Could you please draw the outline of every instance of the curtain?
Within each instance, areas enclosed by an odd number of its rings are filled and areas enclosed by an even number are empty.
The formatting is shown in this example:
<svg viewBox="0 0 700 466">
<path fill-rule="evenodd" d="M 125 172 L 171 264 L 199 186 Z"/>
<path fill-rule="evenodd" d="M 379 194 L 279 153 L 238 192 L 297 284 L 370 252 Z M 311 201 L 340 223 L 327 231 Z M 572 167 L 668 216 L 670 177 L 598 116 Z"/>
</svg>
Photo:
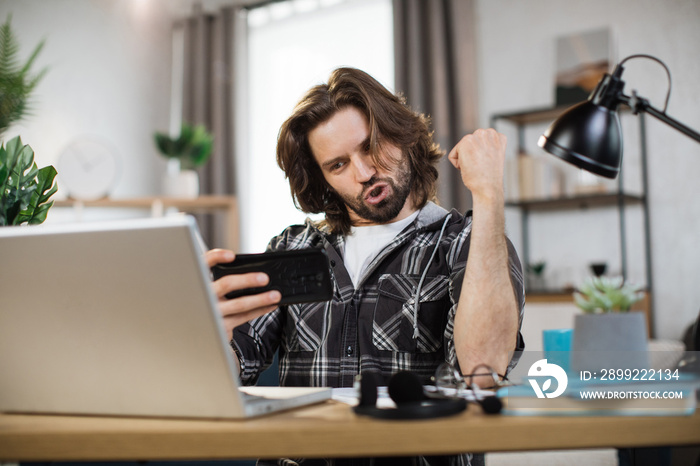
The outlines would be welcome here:
<svg viewBox="0 0 700 466">
<path fill-rule="evenodd" d="M 395 82 L 397 91 L 403 94 L 412 108 L 431 117 L 436 142 L 448 153 L 463 136 L 474 131 L 478 124 L 474 5 L 473 0 L 394 0 Z M 471 195 L 462 182 L 459 173 L 444 156 L 439 165 L 438 196 L 441 205 L 447 209 L 454 208 L 463 213 L 472 207 Z"/>
<path fill-rule="evenodd" d="M 234 90 L 233 41 L 236 18 L 236 8 L 232 7 L 223 8 L 216 14 L 203 13 L 201 7 L 196 6 L 193 16 L 184 22 L 184 66 L 182 112 L 182 120 L 192 124 L 204 124 L 214 137 L 214 147 L 210 160 L 198 169 L 201 195 L 230 195 L 235 193 L 234 126 Z M 196 215 L 204 241 L 211 247 L 222 247 L 226 242 L 226 226 L 224 218 L 217 215 Z"/>
</svg>

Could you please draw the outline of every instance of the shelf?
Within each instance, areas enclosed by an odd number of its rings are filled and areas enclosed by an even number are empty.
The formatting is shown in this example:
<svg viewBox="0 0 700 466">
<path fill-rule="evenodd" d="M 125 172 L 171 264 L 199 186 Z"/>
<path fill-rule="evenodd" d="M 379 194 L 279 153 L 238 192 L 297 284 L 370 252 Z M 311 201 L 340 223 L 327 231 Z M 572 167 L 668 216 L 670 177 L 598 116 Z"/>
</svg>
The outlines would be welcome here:
<svg viewBox="0 0 700 466">
<path fill-rule="evenodd" d="M 596 207 L 617 206 L 621 198 L 626 205 L 643 204 L 644 200 L 643 196 L 638 195 L 611 193 L 581 195 L 548 199 L 539 199 L 515 201 L 508 201 L 504 204 L 508 207 L 515 207 L 535 211 L 578 209 Z"/>
<path fill-rule="evenodd" d="M 528 302 L 574 302 L 573 298 L 574 288 L 566 289 L 526 290 L 526 297 Z M 642 309 L 645 307 L 645 300 L 649 299 L 650 294 L 648 290 L 641 290 L 645 296 L 636 307 Z"/>
<path fill-rule="evenodd" d="M 520 125 L 538 123 L 550 121 L 555 119 L 571 106 L 553 107 L 535 109 L 526 111 L 498 114 L 492 116 L 492 120 L 505 120 Z"/>
<path fill-rule="evenodd" d="M 647 313 L 649 329 L 653 330 L 653 315 L 650 297 L 653 290 L 653 283 L 651 259 L 651 247 L 647 190 L 648 183 L 646 138 L 644 128 L 644 114 L 639 114 L 640 127 L 639 131 L 641 174 L 641 193 L 630 194 L 624 192 L 621 177 L 614 192 L 592 192 L 555 198 L 531 198 L 506 201 L 505 207 L 519 210 L 521 227 L 521 260 L 523 264 L 530 264 L 530 223 L 548 215 L 531 215 L 545 212 L 554 213 L 592 208 L 614 208 L 618 210 L 619 224 L 617 229 L 619 234 L 620 274 L 627 278 L 627 247 L 625 209 L 630 205 L 641 209 L 644 225 L 644 247 L 646 286 L 649 291 L 643 307 Z M 568 106 L 534 108 L 515 112 L 507 112 L 491 115 L 491 125 L 497 129 L 498 123 L 503 122 L 516 127 L 518 136 L 518 153 L 527 152 L 530 143 L 535 142 L 527 139 L 534 131 L 534 127 L 528 131 L 528 126 L 550 124 L 576 104 Z M 571 297 L 565 293 L 549 292 L 541 293 L 528 292 L 527 302 L 549 302 L 556 303 L 571 302 Z M 621 113 L 629 113 L 631 108 L 622 105 L 619 109 Z M 539 183 L 543 181 L 528 173 L 535 180 Z M 518 162 L 518 170 L 523 169 Z M 518 180 L 522 174 L 518 171 Z"/>
<path fill-rule="evenodd" d="M 578 104 L 572 104 L 564 106 L 535 108 L 531 110 L 507 113 L 496 114 L 491 117 L 493 121 L 498 120 L 503 120 L 508 121 L 517 125 L 523 125 L 549 122 L 554 120 L 570 108 Z M 617 110 L 621 112 L 629 112 L 629 108 L 623 105 Z"/>
<path fill-rule="evenodd" d="M 575 305 L 572 290 L 566 291 L 540 291 L 535 290 L 526 292 L 526 303 L 534 304 Z M 651 293 L 645 289 L 643 298 L 632 306 L 632 309 L 628 312 L 643 312 L 646 318 L 647 328 L 650 337 L 652 336 L 651 332 L 652 328 Z"/>
<path fill-rule="evenodd" d="M 166 208 L 174 207 L 180 209 L 186 209 L 190 212 L 197 211 L 207 212 L 216 210 L 229 209 L 235 209 L 235 198 L 230 196 L 200 196 L 196 198 L 145 197 L 137 198 L 125 198 L 119 199 L 107 198 L 85 201 L 69 199 L 55 201 L 53 205 L 64 207 L 74 207 L 79 206 L 90 207 L 153 208 L 154 205 Z"/>
<path fill-rule="evenodd" d="M 232 196 L 218 195 L 207 195 L 194 198 L 152 197 L 126 198 L 107 198 L 85 201 L 70 199 L 54 200 L 54 206 L 72 208 L 76 213 L 76 217 L 79 222 L 82 218 L 82 211 L 86 208 L 110 208 L 149 209 L 153 217 L 159 217 L 164 215 L 167 209 L 174 208 L 181 212 L 192 213 L 220 213 L 225 216 L 226 238 L 226 247 L 237 250 L 239 242 L 238 233 L 238 216 L 236 198 Z"/>
</svg>

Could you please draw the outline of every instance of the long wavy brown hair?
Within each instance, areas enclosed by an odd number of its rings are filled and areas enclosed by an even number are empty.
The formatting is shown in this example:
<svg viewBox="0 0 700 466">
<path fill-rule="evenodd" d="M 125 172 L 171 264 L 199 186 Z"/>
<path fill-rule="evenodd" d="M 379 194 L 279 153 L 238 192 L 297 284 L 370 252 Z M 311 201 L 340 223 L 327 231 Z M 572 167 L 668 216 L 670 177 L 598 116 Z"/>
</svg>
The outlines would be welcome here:
<svg viewBox="0 0 700 466">
<path fill-rule="evenodd" d="M 327 183 L 313 155 L 308 139 L 308 134 L 319 125 L 329 120 L 336 112 L 349 106 L 355 107 L 365 115 L 369 123 L 370 154 L 377 165 L 386 169 L 388 162 L 382 158 L 381 144 L 389 143 L 401 149 L 403 156 L 408 158 L 413 176 L 412 201 L 417 208 L 423 207 L 427 201 L 436 199 L 437 163 L 444 153 L 434 141 L 428 117 L 410 109 L 402 96 L 393 94 L 365 72 L 352 68 L 339 68 L 332 72 L 327 83 L 311 88 L 296 106 L 292 114 L 282 125 L 279 133 L 277 147 L 277 163 L 289 179 L 291 193 L 297 208 L 307 213 L 324 213 L 326 222 L 332 232 L 346 234 L 350 232 L 351 222 L 347 208 L 342 200 Z"/>
</svg>

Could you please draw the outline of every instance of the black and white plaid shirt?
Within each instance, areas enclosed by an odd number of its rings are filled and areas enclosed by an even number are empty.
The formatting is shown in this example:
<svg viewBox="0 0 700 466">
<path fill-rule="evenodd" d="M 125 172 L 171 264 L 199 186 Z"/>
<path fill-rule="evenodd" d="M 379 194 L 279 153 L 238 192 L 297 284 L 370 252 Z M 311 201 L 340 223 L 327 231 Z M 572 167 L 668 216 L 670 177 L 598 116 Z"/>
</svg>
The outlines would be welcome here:
<svg viewBox="0 0 700 466">
<path fill-rule="evenodd" d="M 353 284 L 343 263 L 344 237 L 323 231 L 308 220 L 305 225 L 291 226 L 270 242 L 268 250 L 285 250 L 315 247 L 325 249 L 330 260 L 334 285 L 334 296 L 329 302 L 285 306 L 235 329 L 232 344 L 240 360 L 242 382 L 249 385 L 255 383 L 260 373 L 271 364 L 275 352 L 279 349 L 280 383 L 284 386 L 351 387 L 356 375 L 368 371 L 376 373 L 379 385 L 387 385 L 391 376 L 402 369 L 417 373 L 427 384 L 441 362 L 457 363 L 453 339 L 454 318 L 469 250 L 471 216 L 463 216 L 455 211 L 450 212 L 429 202 L 413 221 L 382 250 L 359 279 L 357 289 Z M 405 464 L 425 466 L 463 466 L 483 464 L 483 455 L 464 454 L 460 455 L 406 458 L 376 463 L 369 459 L 317 460 L 306 461 L 278 460 L 257 464 L 298 464 L 348 466 L 376 464 Z M 508 242 L 511 281 L 522 319 L 524 302 L 523 273 L 514 247 Z M 522 337 L 518 335 L 516 349 L 523 350 Z M 511 368 L 517 361 L 517 355 L 511 362 Z"/>
<path fill-rule="evenodd" d="M 280 383 L 285 386 L 351 387 L 357 374 L 369 371 L 377 374 L 379 383 L 386 385 L 392 374 L 406 369 L 417 374 L 427 383 L 441 362 L 457 363 L 453 339 L 453 323 L 468 253 L 471 216 L 463 216 L 455 211 L 450 212 L 429 202 L 419 213 L 415 220 L 381 251 L 354 287 L 343 263 L 344 237 L 320 230 L 309 220 L 303 225 L 291 226 L 270 242 L 268 250 L 299 249 L 313 247 L 324 248 L 330 260 L 334 285 L 334 297 L 328 302 L 284 306 L 234 330 L 233 345 L 241 362 L 241 379 L 244 384 L 254 384 L 258 376 L 272 361 L 275 352 L 279 349 Z M 508 241 L 511 280 L 522 320 L 524 301 L 523 276 L 518 256 Z M 522 341 L 519 336 L 512 346 L 522 349 Z M 416 295 L 419 291 L 419 306 L 416 310 Z"/>
</svg>

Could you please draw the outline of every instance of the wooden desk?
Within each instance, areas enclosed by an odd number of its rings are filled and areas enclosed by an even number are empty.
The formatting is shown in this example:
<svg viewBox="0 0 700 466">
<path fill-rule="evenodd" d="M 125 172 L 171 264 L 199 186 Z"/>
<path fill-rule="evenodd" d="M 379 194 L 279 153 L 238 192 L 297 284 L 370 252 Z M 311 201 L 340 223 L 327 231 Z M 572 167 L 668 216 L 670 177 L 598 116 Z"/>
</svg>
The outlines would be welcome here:
<svg viewBox="0 0 700 466">
<path fill-rule="evenodd" d="M 355 415 L 349 406 L 333 401 L 322 404 L 253 420 L 237 421 L 208 421 L 21 415 L 0 415 L 0 460 L 164 460 L 187 459 L 236 459 L 264 457 L 332 457 L 376 455 L 448 454 L 467 451 L 476 452 L 611 447 L 671 446 L 700 444 L 700 412 L 688 417 L 528 417 L 486 416 L 473 406 L 463 414 L 437 420 L 405 421 L 383 421 Z"/>
<path fill-rule="evenodd" d="M 80 220 L 83 208 L 114 208 L 145 209 L 150 210 L 152 216 L 156 217 L 164 215 L 166 209 L 174 208 L 187 213 L 212 213 L 221 212 L 225 217 L 227 242 L 226 247 L 238 251 L 239 239 L 238 216 L 236 198 L 232 196 L 200 196 L 192 199 L 186 199 L 163 197 L 151 197 L 120 199 L 114 199 L 108 198 L 91 201 L 63 200 L 55 200 L 54 207 L 72 207 L 76 213 L 76 218 Z"/>
</svg>

